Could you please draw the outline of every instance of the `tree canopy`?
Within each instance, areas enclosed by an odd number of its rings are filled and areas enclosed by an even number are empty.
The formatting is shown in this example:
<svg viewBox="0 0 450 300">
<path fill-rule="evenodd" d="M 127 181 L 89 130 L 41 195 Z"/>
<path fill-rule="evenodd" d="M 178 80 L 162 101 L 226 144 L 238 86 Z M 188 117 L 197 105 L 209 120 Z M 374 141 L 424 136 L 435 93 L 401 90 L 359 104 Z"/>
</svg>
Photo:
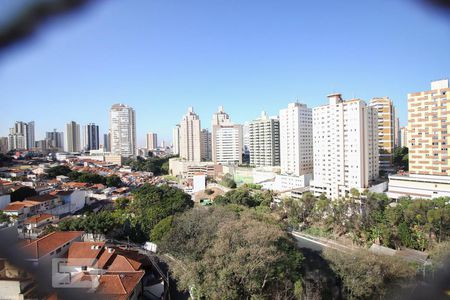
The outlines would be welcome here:
<svg viewBox="0 0 450 300">
<path fill-rule="evenodd" d="M 176 257 L 177 262 L 171 262 L 171 268 L 181 287 L 185 289 L 193 288 L 193 292 L 198 298 L 215 299 L 286 299 L 300 297 L 302 256 L 300 252 L 294 249 L 294 245 L 285 231 L 275 224 L 259 220 L 254 213 L 245 209 L 239 213 L 222 206 L 215 206 L 207 208 L 203 207 L 189 211 L 179 216 L 175 216 L 171 231 L 164 237 L 160 248 Z"/>
<path fill-rule="evenodd" d="M 54 178 L 61 175 L 66 176 L 71 172 L 71 170 L 68 166 L 64 165 L 59 165 L 48 169 L 47 172 L 48 177 L 53 178 Z"/>
</svg>

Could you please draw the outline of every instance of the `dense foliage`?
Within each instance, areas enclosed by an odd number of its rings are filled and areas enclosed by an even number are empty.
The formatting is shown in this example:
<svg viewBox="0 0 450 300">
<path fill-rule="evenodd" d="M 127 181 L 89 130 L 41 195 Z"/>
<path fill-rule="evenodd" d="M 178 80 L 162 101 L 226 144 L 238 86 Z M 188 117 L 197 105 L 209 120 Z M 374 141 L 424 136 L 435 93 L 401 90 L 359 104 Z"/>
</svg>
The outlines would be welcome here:
<svg viewBox="0 0 450 300">
<path fill-rule="evenodd" d="M 217 196 L 214 201 L 215 205 L 220 205 L 233 204 L 242 205 L 248 207 L 254 207 L 262 205 L 263 206 L 269 206 L 272 200 L 272 193 L 269 191 L 253 191 L 250 189 L 243 186 L 237 189 L 232 190 L 228 192 L 222 196 Z"/>
<path fill-rule="evenodd" d="M 189 196 L 179 189 L 166 186 L 156 186 L 147 184 L 133 192 L 133 200 L 131 201 L 127 198 L 118 198 L 116 201 L 116 210 L 106 210 L 99 213 L 89 213 L 82 217 L 65 220 L 59 223 L 59 230 L 83 230 L 89 233 L 100 234 L 107 234 L 112 237 L 121 239 L 127 237 L 136 242 L 142 242 L 151 239 L 152 235 L 158 237 L 157 230 L 165 227 L 161 224 L 157 225 L 160 221 L 176 213 L 185 211 L 194 205 Z"/>
<path fill-rule="evenodd" d="M 342 281 L 344 289 L 344 294 L 347 299 L 384 299 L 387 295 L 389 290 L 392 297 L 392 291 L 395 291 L 410 283 L 415 274 L 415 267 L 398 258 L 382 255 L 376 255 L 368 251 L 364 250 L 355 251 L 350 253 L 345 253 L 334 250 L 326 250 L 324 254 L 325 258 L 330 262 L 331 267 L 338 275 Z"/>
<path fill-rule="evenodd" d="M 51 178 L 54 178 L 61 175 L 66 176 L 71 172 L 71 170 L 68 166 L 64 165 L 59 165 L 48 169 L 47 172 L 47 176 Z"/>
<path fill-rule="evenodd" d="M 301 298 L 301 274 L 302 256 L 300 252 L 295 249 L 293 244 L 286 232 L 273 222 L 262 221 L 253 211 L 244 208 L 238 213 L 226 206 L 212 206 L 214 207 L 194 209 L 174 218 L 171 231 L 165 235 L 160 248 L 176 257 L 171 264 L 171 270 L 182 288 L 191 290 L 197 298 L 214 299 L 297 299 Z"/>
<path fill-rule="evenodd" d="M 397 147 L 399 148 L 395 148 L 393 154 L 393 160 L 394 166 L 395 166 L 399 169 L 401 169 L 405 171 L 408 171 L 409 164 L 409 160 L 408 153 L 409 152 L 407 147 Z"/>
<path fill-rule="evenodd" d="M 152 172 L 155 176 L 164 175 L 168 174 L 169 168 L 169 159 L 172 157 L 165 157 L 161 158 L 157 157 L 149 157 L 147 160 L 141 157 L 137 157 L 137 159 L 129 159 L 123 163 L 129 166 L 134 170 L 139 171 Z"/>
<path fill-rule="evenodd" d="M 228 174 L 225 174 L 220 182 L 221 185 L 230 188 L 236 188 L 236 183 L 233 178 L 232 175 Z"/>
<path fill-rule="evenodd" d="M 349 237 L 355 242 L 361 245 L 369 245 L 374 242 L 393 248 L 406 247 L 421 250 L 426 250 L 434 243 L 450 239 L 450 198 L 438 198 L 430 200 L 402 198 L 398 203 L 391 203 L 385 194 L 368 193 L 364 195 L 354 194 L 348 199 L 342 199 L 331 201 L 324 197 L 315 197 L 309 193 L 305 193 L 301 199 L 285 199 L 279 212 L 286 220 L 290 226 L 304 230 L 311 228 L 319 228 L 324 232 L 340 236 L 345 235 Z"/>
</svg>

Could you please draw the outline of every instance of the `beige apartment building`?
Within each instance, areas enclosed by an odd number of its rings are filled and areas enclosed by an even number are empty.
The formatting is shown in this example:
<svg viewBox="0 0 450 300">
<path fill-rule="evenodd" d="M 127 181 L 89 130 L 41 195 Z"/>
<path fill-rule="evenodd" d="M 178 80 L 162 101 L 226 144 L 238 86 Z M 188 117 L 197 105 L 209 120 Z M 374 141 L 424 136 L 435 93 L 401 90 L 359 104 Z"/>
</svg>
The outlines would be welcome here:
<svg viewBox="0 0 450 300">
<path fill-rule="evenodd" d="M 396 143 L 396 139 L 398 142 L 398 123 L 394 106 L 392 100 L 387 97 L 383 97 L 381 98 L 373 98 L 370 102 L 370 106 L 374 107 L 377 111 L 378 121 L 377 120 L 378 130 L 378 136 L 379 158 L 380 162 L 379 166 L 380 170 L 389 173 L 394 171 L 393 162 L 393 153 Z"/>
<path fill-rule="evenodd" d="M 192 107 L 189 107 L 188 111 L 183 117 L 180 123 L 179 136 L 179 144 L 180 158 L 184 159 L 188 161 L 201 162 L 201 126 L 199 116 L 194 112 Z"/>
<path fill-rule="evenodd" d="M 450 123 L 450 91 L 448 78 L 445 80 L 433 81 L 431 84 L 431 90 L 427 91 L 408 94 L 408 125 L 406 132 L 408 138 L 407 145 L 409 149 L 409 174 L 395 175 L 389 176 L 389 190 L 388 195 L 393 198 L 398 198 L 404 196 L 409 196 L 413 198 L 433 198 L 443 196 L 450 196 L 450 166 L 448 145 L 450 141 L 450 136 L 447 128 Z"/>
<path fill-rule="evenodd" d="M 408 109 L 409 155 L 409 170 L 411 174 L 448 176 L 450 173 L 449 151 L 448 147 L 450 140 L 447 126 L 450 124 L 450 92 L 448 80 L 432 81 L 430 91 L 421 92 L 408 94 Z"/>
</svg>

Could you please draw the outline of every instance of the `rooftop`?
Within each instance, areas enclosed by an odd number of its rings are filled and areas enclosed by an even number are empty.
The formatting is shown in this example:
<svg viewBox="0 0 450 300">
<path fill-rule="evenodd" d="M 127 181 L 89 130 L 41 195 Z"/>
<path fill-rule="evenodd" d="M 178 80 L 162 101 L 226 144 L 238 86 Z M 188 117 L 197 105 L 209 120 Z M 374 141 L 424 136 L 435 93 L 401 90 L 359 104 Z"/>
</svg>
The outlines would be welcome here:
<svg viewBox="0 0 450 300">
<path fill-rule="evenodd" d="M 33 259 L 39 259 L 44 256 L 61 247 L 67 243 L 72 241 L 77 238 L 81 237 L 85 233 L 82 231 L 67 231 L 63 232 L 53 232 L 46 235 L 42 237 L 32 241 L 22 247 L 22 250 L 28 258 Z"/>
</svg>

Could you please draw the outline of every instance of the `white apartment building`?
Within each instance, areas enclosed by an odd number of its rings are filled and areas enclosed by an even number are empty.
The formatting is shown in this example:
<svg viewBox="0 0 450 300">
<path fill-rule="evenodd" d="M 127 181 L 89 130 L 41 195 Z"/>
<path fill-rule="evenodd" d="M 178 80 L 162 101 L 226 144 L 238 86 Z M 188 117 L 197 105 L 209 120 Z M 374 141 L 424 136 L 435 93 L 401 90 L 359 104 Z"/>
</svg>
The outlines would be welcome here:
<svg viewBox="0 0 450 300">
<path fill-rule="evenodd" d="M 83 149 L 88 151 L 93 150 L 98 150 L 100 147 L 100 145 L 99 126 L 93 123 L 89 123 L 91 124 L 84 125 L 83 128 Z"/>
<path fill-rule="evenodd" d="M 201 126 L 199 116 L 194 112 L 192 107 L 189 107 L 187 113 L 183 117 L 180 123 L 179 138 L 180 158 L 184 159 L 188 161 L 199 162 L 201 161 Z"/>
<path fill-rule="evenodd" d="M 136 150 L 137 146 L 136 141 L 136 123 L 135 110 L 128 105 L 120 104 L 113 104 L 110 110 L 110 141 L 111 153 L 120 155 L 123 157 L 134 157 L 136 154 Z"/>
<path fill-rule="evenodd" d="M 213 114 L 212 121 L 212 158 L 215 163 L 224 165 L 231 164 L 237 164 L 242 163 L 243 135 L 242 125 L 232 123 L 228 114 L 224 112 L 223 108 L 221 105 L 217 112 Z"/>
<path fill-rule="evenodd" d="M 172 154 L 177 155 L 179 155 L 180 151 L 180 143 L 179 145 L 180 139 L 180 125 L 178 124 L 173 128 L 172 135 Z"/>
<path fill-rule="evenodd" d="M 328 96 L 329 104 L 313 108 L 313 132 L 314 154 L 314 179 L 311 183 L 311 189 L 316 196 L 324 193 L 327 197 L 334 199 L 346 196 L 353 187 L 361 191 L 369 187 L 372 181 L 378 178 L 379 170 L 378 129 L 377 111 L 375 107 L 367 106 L 365 102 L 359 99 L 344 101 L 340 94 L 332 94 Z"/>
<path fill-rule="evenodd" d="M 280 110 L 280 153 L 281 173 L 298 176 L 309 174 L 313 173 L 313 155 L 312 130 L 312 110 L 304 104 L 298 103 L 290 103 L 287 108 Z"/>
<path fill-rule="evenodd" d="M 72 121 L 68 123 L 67 123 L 65 129 L 66 127 L 65 136 L 65 151 L 70 152 L 77 152 L 81 151 L 81 147 L 80 140 L 81 142 L 80 133 L 80 125 L 75 122 L 76 121 Z"/>
<path fill-rule="evenodd" d="M 248 132 L 250 159 L 250 164 L 257 167 L 268 166 L 280 166 L 280 131 L 278 118 L 271 118 L 264 112 L 262 112 L 261 117 L 249 123 Z"/>
</svg>

